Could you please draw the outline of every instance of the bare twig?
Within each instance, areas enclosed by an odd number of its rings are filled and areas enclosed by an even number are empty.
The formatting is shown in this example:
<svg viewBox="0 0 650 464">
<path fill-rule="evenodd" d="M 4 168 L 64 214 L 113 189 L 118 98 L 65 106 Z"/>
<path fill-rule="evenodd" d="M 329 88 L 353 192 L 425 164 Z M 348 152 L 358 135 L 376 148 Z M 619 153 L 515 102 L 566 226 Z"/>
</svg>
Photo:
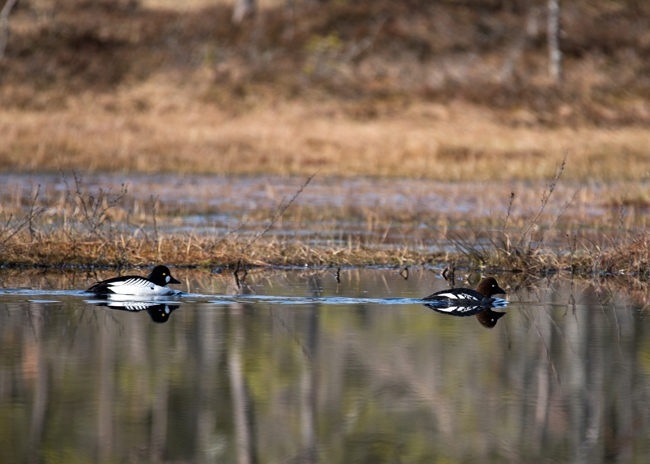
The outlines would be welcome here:
<svg viewBox="0 0 650 464">
<path fill-rule="evenodd" d="M 107 214 L 108 210 L 117 205 L 127 194 L 127 188 L 125 184 L 122 184 L 120 193 L 112 196 L 100 189 L 97 198 L 91 194 L 85 194 L 82 190 L 82 182 L 80 176 L 73 170 L 73 177 L 75 184 L 75 191 L 76 197 L 80 205 L 84 221 L 90 233 L 94 235 L 106 243 L 108 240 L 102 232 L 101 228 L 107 218 Z M 64 177 L 64 182 L 67 184 Z"/>
<path fill-rule="evenodd" d="M 18 0 L 7 0 L 3 7 L 0 11 L 0 61 L 4 60 L 4 54 L 6 47 L 8 39 L 9 31 L 9 20 L 8 22 L 9 15 L 14 6 L 17 4 Z"/>
<path fill-rule="evenodd" d="M 13 215 L 10 214 L 0 232 L 0 246 L 4 245 L 23 229 L 27 225 L 30 233 L 30 238 L 33 242 L 34 231 L 33 220 L 45 211 L 45 207 L 36 207 L 40 191 L 40 185 L 38 185 L 30 203 L 30 207 L 26 215 L 20 220 L 16 224 L 12 224 Z"/>
<path fill-rule="evenodd" d="M 543 192 L 540 207 L 536 214 L 529 222 L 526 228 L 520 237 L 517 246 L 521 246 L 531 229 L 536 226 L 538 221 L 545 209 L 551 196 L 554 191 L 565 167 L 567 157 L 565 153 L 561 164 L 556 173 L 547 186 L 547 189 Z"/>
<path fill-rule="evenodd" d="M 280 204 L 276 212 L 265 228 L 261 231 L 256 234 L 245 246 L 243 251 L 245 252 L 258 240 L 262 237 L 274 226 L 277 221 L 286 211 L 293 203 L 303 191 L 311 181 L 316 174 L 315 172 L 314 174 L 310 175 L 289 200 L 281 203 Z"/>
<path fill-rule="evenodd" d="M 2 241 L 0 241 L 0 245 L 4 245 L 6 243 L 14 236 L 28 223 L 29 219 L 26 218 L 21 222 L 12 227 L 10 222 L 11 216 L 5 225 L 6 229 L 14 229 L 12 230 L 8 230 L 2 234 L 8 234 L 4 237 L 2 237 Z"/>
<path fill-rule="evenodd" d="M 558 213 L 553 221 L 549 227 L 549 229 L 551 229 L 555 227 L 560 218 L 566 212 L 568 208 L 574 201 L 581 189 L 579 186 L 574 192 L 570 198 L 570 199 L 565 202 L 565 203 L 560 209 Z"/>
<path fill-rule="evenodd" d="M 158 241 L 159 233 L 158 234 L 157 218 L 157 214 L 158 196 L 151 195 L 152 213 L 153 226 L 154 238 L 154 244 L 159 242 Z"/>
<path fill-rule="evenodd" d="M 503 230 L 504 233 L 507 228 L 508 221 L 511 215 L 513 203 L 514 202 L 515 194 L 513 190 L 510 194 L 509 200 L 506 217 L 504 221 Z"/>
<path fill-rule="evenodd" d="M 314 173 L 305 181 L 293 197 L 284 207 L 280 214 L 274 216 L 271 223 L 263 231 L 259 233 L 245 246 L 243 251 L 245 251 L 272 227 L 277 220 L 310 182 L 317 173 Z M 234 236 L 238 239 L 238 233 L 248 225 L 248 221 L 241 221 L 237 227 L 227 232 L 220 238 L 214 241 L 211 248 L 215 249 L 222 243 Z"/>
<path fill-rule="evenodd" d="M 34 218 L 42 213 L 45 209 L 44 207 L 36 208 L 36 203 L 38 199 L 41 185 L 39 183 L 33 195 L 30 207 L 27 217 L 28 221 L 28 228 L 30 235 L 30 242 L 33 242 L 34 240 L 35 231 L 33 221 Z"/>
</svg>

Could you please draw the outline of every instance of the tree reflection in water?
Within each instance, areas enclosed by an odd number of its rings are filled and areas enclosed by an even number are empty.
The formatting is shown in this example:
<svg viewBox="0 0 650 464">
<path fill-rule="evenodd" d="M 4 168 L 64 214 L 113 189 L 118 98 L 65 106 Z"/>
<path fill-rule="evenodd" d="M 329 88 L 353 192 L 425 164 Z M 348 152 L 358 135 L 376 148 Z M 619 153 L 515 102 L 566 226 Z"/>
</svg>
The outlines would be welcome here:
<svg viewBox="0 0 650 464">
<path fill-rule="evenodd" d="M 54 303 L 33 302 L 24 297 L 0 297 L 0 462 L 41 462 L 47 458 L 70 462 L 383 462 L 479 461 L 507 460 L 519 462 L 556 461 L 607 462 L 612 460 L 646 462 L 650 456 L 650 368 L 649 320 L 624 289 L 607 288 L 608 294 L 585 282 L 556 279 L 513 290 L 506 318 L 492 308 L 475 313 L 474 317 L 501 321 L 489 332 L 458 317 L 437 317 L 419 304 L 377 305 L 373 303 L 329 305 L 320 300 L 301 305 L 247 302 L 214 304 L 187 297 L 166 324 L 153 324 L 146 317 L 87 304 L 79 297 L 60 298 Z M 412 271 L 407 282 L 383 271 L 342 271 L 340 283 L 328 275 L 306 274 L 246 277 L 251 291 L 308 297 L 334 295 L 346 297 L 387 294 L 414 298 L 430 286 L 431 274 Z M 227 282 L 211 279 L 205 284 L 216 286 L 214 292 L 224 291 Z"/>
</svg>

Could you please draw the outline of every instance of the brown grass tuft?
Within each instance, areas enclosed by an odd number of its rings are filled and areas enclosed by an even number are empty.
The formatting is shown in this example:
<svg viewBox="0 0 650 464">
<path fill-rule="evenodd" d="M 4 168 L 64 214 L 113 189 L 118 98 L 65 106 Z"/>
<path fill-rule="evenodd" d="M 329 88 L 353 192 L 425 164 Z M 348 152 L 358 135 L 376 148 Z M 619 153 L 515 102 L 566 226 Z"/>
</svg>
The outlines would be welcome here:
<svg viewBox="0 0 650 464">
<path fill-rule="evenodd" d="M 534 202 L 535 189 L 526 190 L 523 184 L 509 196 L 499 183 L 474 186 L 477 197 L 468 202 L 469 185 L 396 184 L 379 181 L 352 184 L 350 191 L 370 198 L 370 203 L 354 203 L 354 196 L 337 192 L 347 185 L 327 180 L 313 184 L 311 178 L 290 190 L 280 185 L 265 187 L 270 202 L 259 202 L 260 192 L 254 188 L 249 192 L 241 192 L 243 205 L 258 197 L 257 207 L 249 211 L 224 203 L 214 209 L 210 201 L 216 190 L 206 192 L 203 183 L 192 187 L 191 178 L 183 188 L 185 200 L 206 194 L 204 204 L 196 202 L 173 204 L 150 195 L 150 183 L 132 187 L 144 196 L 143 201 L 118 183 L 114 189 L 84 182 L 78 175 L 66 177 L 64 192 L 49 185 L 0 192 L 0 262 L 4 265 L 37 266 L 135 266 L 163 262 L 169 265 L 199 267 L 288 265 L 293 266 L 399 266 L 430 265 L 444 267 L 444 263 L 454 262 L 457 268 L 510 270 L 536 275 L 565 271 L 584 275 L 623 274 L 647 278 L 650 274 L 647 214 L 635 213 L 637 206 L 617 207 L 610 215 L 596 216 L 588 212 L 601 200 L 602 190 L 570 190 L 559 183 L 561 168 L 538 197 L 542 200 L 534 211 L 526 207 Z M 195 230 L 184 225 L 183 216 L 227 215 L 237 221 L 238 226 L 225 230 L 212 226 Z M 435 194 L 447 200 L 446 208 L 455 203 L 468 204 L 485 215 L 447 212 L 436 214 Z M 313 195 L 312 188 L 323 198 L 335 193 L 346 199 L 341 205 L 337 199 L 314 206 L 302 201 L 301 195 Z M 488 214 L 499 209 L 499 200 L 504 202 L 502 215 Z M 238 189 L 225 183 L 223 189 Z M 388 201 L 395 193 L 396 203 Z M 177 196 L 172 190 L 166 198 Z"/>
</svg>

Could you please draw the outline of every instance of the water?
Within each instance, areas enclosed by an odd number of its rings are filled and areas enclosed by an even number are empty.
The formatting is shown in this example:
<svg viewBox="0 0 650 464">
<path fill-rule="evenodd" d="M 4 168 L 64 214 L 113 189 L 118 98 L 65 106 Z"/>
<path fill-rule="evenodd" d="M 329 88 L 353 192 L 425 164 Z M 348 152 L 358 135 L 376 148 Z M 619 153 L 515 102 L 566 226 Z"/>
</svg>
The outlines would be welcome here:
<svg viewBox="0 0 650 464">
<path fill-rule="evenodd" d="M 639 302 L 646 294 L 605 281 L 601 286 L 558 278 L 526 284 L 509 275 L 496 276 L 508 293 L 509 305 L 493 310 L 502 314 L 489 329 L 479 315 L 455 317 L 428 309 L 417 299 L 446 286 L 444 281 L 431 271 L 412 269 L 406 281 L 396 270 L 342 270 L 339 281 L 331 270 L 252 271 L 238 288 L 231 274 L 173 270 L 186 294 L 149 303 L 133 302 L 113 307 L 82 292 L 96 277 L 82 273 L 0 272 L 0 462 L 128 462 L 321 463 L 515 462 L 648 462 L 650 453 L 650 319 Z"/>
</svg>

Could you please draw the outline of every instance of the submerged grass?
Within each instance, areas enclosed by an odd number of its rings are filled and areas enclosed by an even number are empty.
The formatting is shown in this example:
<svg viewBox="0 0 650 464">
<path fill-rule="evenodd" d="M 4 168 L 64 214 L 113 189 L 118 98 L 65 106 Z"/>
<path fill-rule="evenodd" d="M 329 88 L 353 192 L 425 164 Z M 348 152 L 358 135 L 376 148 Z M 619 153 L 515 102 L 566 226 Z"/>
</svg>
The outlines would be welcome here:
<svg viewBox="0 0 650 464">
<path fill-rule="evenodd" d="M 235 267 L 240 263 L 249 266 L 327 266 L 402 265 L 415 263 L 426 257 L 420 253 L 403 248 L 394 250 L 381 251 L 361 245 L 349 247 L 314 247 L 304 243 L 290 243 L 273 240 L 263 240 L 248 248 L 246 255 L 240 251 L 248 246 L 248 240 L 217 240 L 187 236 L 177 236 L 161 237 L 155 244 L 148 240 L 120 235 L 115 243 L 105 244 L 98 240 L 82 240 L 62 241 L 56 238 L 29 243 L 12 242 L 2 248 L 4 265 L 62 266 L 95 266 L 126 267 L 148 265 L 161 262 L 174 266 L 207 267 Z"/>
<path fill-rule="evenodd" d="M 313 176 L 309 177 L 289 199 L 281 202 L 275 210 L 265 210 L 271 219 L 251 236 L 238 228 L 221 235 L 166 232 L 160 230 L 156 213 L 159 200 L 151 198 L 149 218 L 140 213 L 134 220 L 140 224 L 134 227 L 132 214 L 133 204 L 127 201 L 127 188 L 123 185 L 118 193 L 107 190 L 92 191 L 84 186 L 79 175 L 73 172 L 71 183 L 64 177 L 65 192 L 46 206 L 37 206 L 39 186 L 27 211 L 20 214 L 25 208 L 24 202 L 15 196 L 12 204 L 3 203 L 0 214 L 5 219 L 0 228 L 0 262 L 5 265 L 52 266 L 113 266 L 118 267 L 144 265 L 159 262 L 177 266 L 234 266 L 241 263 L 251 266 L 280 265 L 329 265 L 400 264 L 416 260 L 418 255 L 405 249 L 399 250 L 388 249 L 382 252 L 352 240 L 344 247 L 329 246 L 313 247 L 295 240 L 291 241 L 265 236 L 310 182 Z M 54 215 L 44 214 L 56 208 Z"/>
<path fill-rule="evenodd" d="M 565 203 L 549 224 L 541 224 L 540 220 L 544 213 L 563 173 L 566 165 L 566 156 L 541 195 L 539 208 L 517 232 L 507 227 L 516 193 L 511 193 L 503 228 L 482 245 L 475 245 L 476 241 L 454 239 L 455 246 L 462 255 L 461 261 L 468 267 L 492 267 L 533 274 L 542 274 L 563 271 L 584 275 L 607 274 L 627 274 L 647 278 L 650 274 L 650 242 L 648 235 L 647 223 L 636 229 L 625 229 L 623 225 L 623 210 L 620 211 L 619 228 L 598 234 L 596 238 L 578 238 L 577 232 L 565 232 L 565 243 L 551 245 L 545 241 L 551 233 L 557 234 L 556 224 L 576 195 Z"/>
<path fill-rule="evenodd" d="M 250 266 L 358 266 L 379 265 L 400 267 L 426 265 L 442 268 L 452 262 L 457 269 L 505 270 L 535 275 L 563 272 L 584 275 L 624 274 L 646 279 L 650 276 L 650 248 L 646 204 L 621 205 L 619 200 L 630 194 L 629 185 L 603 195 L 603 190 L 559 185 L 563 164 L 538 196 L 541 200 L 537 211 L 528 208 L 536 194 L 535 189 L 520 185 L 507 196 L 499 184 L 474 186 L 476 199 L 469 188 L 452 184 L 439 186 L 449 205 L 471 196 L 469 204 L 486 197 L 476 210 L 494 212 L 481 216 L 435 210 L 437 204 L 425 184 L 419 191 L 396 191 L 409 202 L 388 203 L 392 191 L 375 192 L 382 202 L 353 203 L 362 190 L 359 185 L 341 195 L 342 184 L 325 180 L 314 185 L 311 177 L 290 191 L 278 185 L 241 193 L 236 206 L 221 204 L 220 209 L 239 221 L 228 227 L 203 230 L 178 223 L 180 215 L 213 214 L 220 212 L 206 199 L 204 204 L 194 202 L 185 210 L 162 197 L 137 198 L 125 185 L 113 189 L 86 185 L 78 175 L 65 176 L 58 189 L 51 186 L 0 192 L 0 264 L 7 266 L 92 266 L 113 267 L 146 266 L 161 262 L 169 265 L 213 268 Z M 311 200 L 299 201 L 313 188 L 321 198 L 340 193 L 332 202 L 315 206 Z M 186 179 L 185 199 L 192 197 L 192 180 Z M 596 215 L 589 213 L 596 205 L 611 213 Z M 138 184 L 133 190 L 151 191 L 150 185 Z M 645 191 L 632 192 L 634 198 L 647 196 Z M 268 196 L 272 201 L 260 202 L 259 196 Z M 365 189 L 380 188 L 372 182 Z"/>
</svg>

